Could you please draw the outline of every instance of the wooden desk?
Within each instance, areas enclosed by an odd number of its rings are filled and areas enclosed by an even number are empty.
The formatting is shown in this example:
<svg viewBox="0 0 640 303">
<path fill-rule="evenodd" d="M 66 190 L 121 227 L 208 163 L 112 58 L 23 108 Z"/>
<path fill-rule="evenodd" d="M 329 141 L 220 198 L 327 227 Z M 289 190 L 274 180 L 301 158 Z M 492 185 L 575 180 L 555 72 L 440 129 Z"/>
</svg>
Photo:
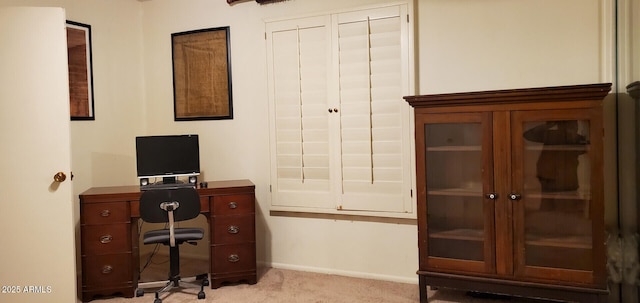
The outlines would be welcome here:
<svg viewBox="0 0 640 303">
<path fill-rule="evenodd" d="M 82 301 L 87 302 L 98 296 L 122 295 L 128 297 L 134 296 L 139 276 L 138 230 L 140 186 L 119 186 L 117 187 L 97 187 L 91 188 L 80 194 L 81 253 L 82 275 Z M 218 288 L 224 283 L 246 282 L 252 284 L 257 283 L 255 235 L 255 186 L 250 180 L 233 180 L 231 181 L 210 181 L 207 188 L 199 188 L 201 212 L 206 215 L 210 228 L 210 262 L 211 288 Z"/>
</svg>

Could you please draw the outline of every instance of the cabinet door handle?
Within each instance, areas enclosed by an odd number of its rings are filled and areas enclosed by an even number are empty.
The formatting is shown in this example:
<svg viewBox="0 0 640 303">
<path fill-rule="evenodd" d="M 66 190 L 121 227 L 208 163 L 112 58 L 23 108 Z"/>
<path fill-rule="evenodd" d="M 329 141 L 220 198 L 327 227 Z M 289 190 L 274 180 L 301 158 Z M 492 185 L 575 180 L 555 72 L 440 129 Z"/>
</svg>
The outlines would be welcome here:
<svg viewBox="0 0 640 303">
<path fill-rule="evenodd" d="M 485 195 L 488 199 L 494 200 L 498 198 L 498 195 L 495 193 L 489 193 Z"/>
<path fill-rule="evenodd" d="M 236 209 L 237 207 L 237 203 L 235 202 L 230 202 L 228 205 L 230 209 Z"/>
<path fill-rule="evenodd" d="M 232 254 L 228 256 L 228 261 L 234 263 L 238 262 L 240 259 L 240 257 L 236 254 Z"/>
<path fill-rule="evenodd" d="M 232 225 L 228 227 L 227 231 L 231 234 L 235 234 L 239 233 L 239 227 L 237 226 Z"/>
<path fill-rule="evenodd" d="M 100 213 L 101 218 L 102 217 L 106 217 L 110 216 L 111 213 L 110 210 L 106 209 L 104 211 L 103 209 Z"/>
<path fill-rule="evenodd" d="M 113 238 L 111 235 L 107 234 L 108 235 L 104 235 L 100 237 L 100 241 L 102 244 L 106 244 L 111 242 Z"/>
<path fill-rule="evenodd" d="M 103 266 L 102 270 L 102 274 L 110 274 L 112 272 L 113 268 L 111 265 L 107 265 Z"/>
<path fill-rule="evenodd" d="M 522 195 L 516 194 L 510 194 L 509 198 L 513 201 L 520 200 L 521 196 Z"/>
</svg>

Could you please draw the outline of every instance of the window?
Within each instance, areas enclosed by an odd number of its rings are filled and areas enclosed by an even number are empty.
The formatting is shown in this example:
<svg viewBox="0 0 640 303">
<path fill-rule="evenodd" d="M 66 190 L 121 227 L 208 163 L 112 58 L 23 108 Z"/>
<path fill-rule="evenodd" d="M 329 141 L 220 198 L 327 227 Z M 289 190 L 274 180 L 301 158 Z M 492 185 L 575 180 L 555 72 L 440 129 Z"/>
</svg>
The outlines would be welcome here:
<svg viewBox="0 0 640 303">
<path fill-rule="evenodd" d="M 411 93 L 410 57 L 410 25 L 407 3 L 296 19 L 266 22 L 270 97 L 272 175 L 271 180 L 271 210 L 319 212 L 387 216 L 409 216 L 413 213 L 411 192 L 412 184 L 410 111 L 408 104 L 401 98 Z"/>
</svg>

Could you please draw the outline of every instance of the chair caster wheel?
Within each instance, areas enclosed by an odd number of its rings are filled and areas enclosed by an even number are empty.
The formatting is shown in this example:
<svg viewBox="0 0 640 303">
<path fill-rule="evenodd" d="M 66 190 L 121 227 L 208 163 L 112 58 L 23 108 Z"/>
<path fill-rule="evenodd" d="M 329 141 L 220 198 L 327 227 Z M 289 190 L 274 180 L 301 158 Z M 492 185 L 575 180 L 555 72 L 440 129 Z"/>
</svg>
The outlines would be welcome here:
<svg viewBox="0 0 640 303">
<path fill-rule="evenodd" d="M 140 288 L 136 289 L 136 291 L 135 296 L 138 297 L 144 296 L 144 289 L 141 289 Z"/>
<path fill-rule="evenodd" d="M 154 303 L 162 303 L 162 299 L 156 298 L 154 301 Z"/>
<path fill-rule="evenodd" d="M 198 294 L 198 299 L 204 299 L 205 297 L 205 293 L 202 291 L 201 290 Z"/>
</svg>

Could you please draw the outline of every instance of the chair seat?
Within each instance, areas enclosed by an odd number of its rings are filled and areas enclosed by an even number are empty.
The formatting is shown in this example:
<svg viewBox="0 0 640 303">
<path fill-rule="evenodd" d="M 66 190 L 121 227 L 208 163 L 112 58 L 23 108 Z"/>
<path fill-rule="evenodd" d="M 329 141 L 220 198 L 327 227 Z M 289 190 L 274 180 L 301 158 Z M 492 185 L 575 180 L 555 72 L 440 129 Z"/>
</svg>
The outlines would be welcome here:
<svg viewBox="0 0 640 303">
<path fill-rule="evenodd" d="M 174 228 L 174 236 L 177 243 L 181 243 L 185 241 L 199 240 L 203 238 L 204 232 L 203 228 Z M 145 244 L 154 244 L 152 243 L 168 244 L 170 241 L 170 233 L 169 229 L 163 229 L 161 230 L 152 230 L 145 233 L 143 237 L 144 241 L 142 242 Z"/>
</svg>

